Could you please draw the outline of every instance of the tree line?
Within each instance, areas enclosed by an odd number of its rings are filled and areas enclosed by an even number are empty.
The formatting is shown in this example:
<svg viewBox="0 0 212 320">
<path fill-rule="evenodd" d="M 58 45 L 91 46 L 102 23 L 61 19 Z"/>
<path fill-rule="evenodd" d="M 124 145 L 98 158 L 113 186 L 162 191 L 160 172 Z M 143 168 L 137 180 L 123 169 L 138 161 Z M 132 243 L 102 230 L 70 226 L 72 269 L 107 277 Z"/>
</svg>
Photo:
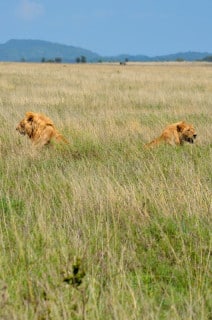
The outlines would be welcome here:
<svg viewBox="0 0 212 320">
<path fill-rule="evenodd" d="M 62 58 L 58 57 L 57 57 L 54 59 L 45 59 L 44 56 L 41 60 L 42 63 L 60 63 L 62 62 Z M 75 60 L 76 63 L 87 63 L 87 60 L 85 56 L 80 56 L 79 58 L 78 56 Z"/>
</svg>

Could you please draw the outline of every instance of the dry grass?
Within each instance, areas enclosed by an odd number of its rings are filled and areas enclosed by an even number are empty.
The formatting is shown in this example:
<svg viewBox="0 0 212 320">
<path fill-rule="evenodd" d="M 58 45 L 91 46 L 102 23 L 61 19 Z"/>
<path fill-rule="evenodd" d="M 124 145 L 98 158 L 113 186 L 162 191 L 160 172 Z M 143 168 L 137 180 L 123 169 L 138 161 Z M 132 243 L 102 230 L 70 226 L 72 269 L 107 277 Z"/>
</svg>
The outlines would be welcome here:
<svg viewBox="0 0 212 320">
<path fill-rule="evenodd" d="M 210 64 L 184 63 L 169 64 L 83 65 L 0 63 L 0 122 L 1 126 L 0 163 L 0 244 L 1 248 L 0 265 L 0 319 L 142 319 L 146 320 L 155 319 L 211 319 L 212 302 L 211 281 L 211 203 L 212 167 L 211 163 L 212 119 L 212 69 Z M 14 129 L 26 111 L 43 112 L 53 120 L 56 126 L 70 142 L 70 146 L 47 148 L 40 153 L 33 149 L 27 137 L 19 136 Z M 154 150 L 144 150 L 142 145 L 159 134 L 165 125 L 179 120 L 184 120 L 194 124 L 198 134 L 197 142 L 193 145 L 186 144 L 182 147 L 162 146 Z"/>
</svg>

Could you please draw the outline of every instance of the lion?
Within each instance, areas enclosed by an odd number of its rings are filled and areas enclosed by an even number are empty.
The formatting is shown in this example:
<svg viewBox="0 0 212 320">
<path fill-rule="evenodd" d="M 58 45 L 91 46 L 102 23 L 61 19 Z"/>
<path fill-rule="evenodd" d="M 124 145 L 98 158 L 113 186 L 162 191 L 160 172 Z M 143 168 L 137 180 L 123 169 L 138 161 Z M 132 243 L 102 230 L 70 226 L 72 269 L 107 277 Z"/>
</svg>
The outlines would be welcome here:
<svg viewBox="0 0 212 320">
<path fill-rule="evenodd" d="M 43 147 L 44 145 L 48 145 L 52 140 L 58 143 L 62 142 L 67 143 L 69 142 L 64 138 L 62 134 L 59 133 L 57 129 L 56 129 L 52 120 L 43 114 L 32 112 L 26 112 L 25 116 L 20 122 L 16 128 L 16 129 L 20 134 L 24 135 L 28 135 L 28 136 L 31 140 L 35 146 Z"/>
<path fill-rule="evenodd" d="M 184 121 L 182 121 L 169 125 L 165 128 L 160 136 L 149 143 L 146 144 L 145 147 L 153 147 L 158 145 L 161 143 L 166 143 L 172 145 L 183 145 L 185 141 L 186 142 L 193 144 L 197 136 L 196 132 L 193 126 L 194 125 L 189 124 Z"/>
</svg>

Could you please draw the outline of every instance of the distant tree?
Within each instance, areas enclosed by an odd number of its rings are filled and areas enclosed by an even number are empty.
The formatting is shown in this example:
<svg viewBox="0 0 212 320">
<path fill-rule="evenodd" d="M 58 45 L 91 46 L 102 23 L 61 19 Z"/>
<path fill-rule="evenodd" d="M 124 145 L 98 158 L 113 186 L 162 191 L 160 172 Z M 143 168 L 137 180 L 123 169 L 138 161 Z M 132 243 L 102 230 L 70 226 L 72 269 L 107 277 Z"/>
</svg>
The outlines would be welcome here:
<svg viewBox="0 0 212 320">
<path fill-rule="evenodd" d="M 175 61 L 179 62 L 183 62 L 184 60 L 184 59 L 179 57 L 175 59 L 177 60 Z"/>
<path fill-rule="evenodd" d="M 81 56 L 81 63 L 86 63 L 87 61 L 85 56 Z"/>
<path fill-rule="evenodd" d="M 86 63 L 87 61 L 85 56 L 80 56 L 82 57 L 77 57 L 76 59 L 76 63 Z"/>
<path fill-rule="evenodd" d="M 42 63 L 46 62 L 46 60 L 44 56 L 41 60 Z"/>
<path fill-rule="evenodd" d="M 22 62 L 26 62 L 26 59 L 25 58 L 21 58 L 20 62 L 21 61 Z"/>
<path fill-rule="evenodd" d="M 56 57 L 55 60 L 56 63 L 61 63 L 62 62 L 62 58 L 58 57 Z"/>
<path fill-rule="evenodd" d="M 202 61 L 212 62 L 212 56 L 207 56 L 201 60 L 204 60 Z"/>
</svg>

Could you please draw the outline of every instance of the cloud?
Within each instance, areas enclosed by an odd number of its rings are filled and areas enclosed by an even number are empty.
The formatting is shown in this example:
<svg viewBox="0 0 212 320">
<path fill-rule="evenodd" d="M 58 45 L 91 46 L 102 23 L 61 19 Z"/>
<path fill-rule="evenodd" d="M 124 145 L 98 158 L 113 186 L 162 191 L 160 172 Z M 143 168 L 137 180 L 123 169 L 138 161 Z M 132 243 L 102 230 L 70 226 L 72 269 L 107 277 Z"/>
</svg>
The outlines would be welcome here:
<svg viewBox="0 0 212 320">
<path fill-rule="evenodd" d="M 21 0 L 20 7 L 19 5 L 18 13 L 21 18 L 25 20 L 33 20 L 43 15 L 44 13 L 44 6 L 41 4 L 35 1 L 31 0 Z"/>
</svg>

